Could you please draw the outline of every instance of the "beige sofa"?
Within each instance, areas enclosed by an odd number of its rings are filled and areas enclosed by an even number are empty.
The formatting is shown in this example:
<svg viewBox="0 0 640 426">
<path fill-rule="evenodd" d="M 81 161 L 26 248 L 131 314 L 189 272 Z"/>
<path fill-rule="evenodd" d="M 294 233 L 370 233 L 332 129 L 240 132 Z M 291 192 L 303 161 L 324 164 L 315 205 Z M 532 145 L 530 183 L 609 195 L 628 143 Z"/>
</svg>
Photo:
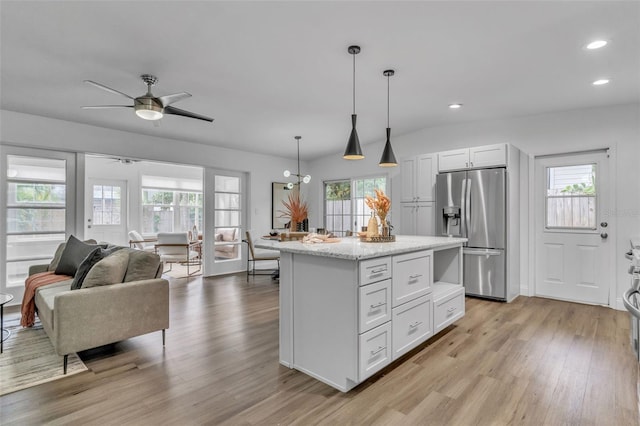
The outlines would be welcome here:
<svg viewBox="0 0 640 426">
<path fill-rule="evenodd" d="M 234 242 L 238 241 L 237 228 L 218 228 L 215 234 L 215 257 L 225 259 L 233 259 L 237 258 L 240 246 L 240 244 L 223 244 L 226 242 Z"/>
<path fill-rule="evenodd" d="M 156 331 L 162 330 L 163 347 L 165 342 L 165 331 L 169 326 L 169 282 L 160 278 L 162 271 L 162 264 L 156 254 L 128 248 L 121 248 L 128 252 L 127 264 L 120 267 L 127 268 L 122 282 L 113 283 L 107 282 L 99 283 L 93 287 L 70 290 L 72 279 L 37 288 L 35 296 L 36 312 L 58 355 L 64 356 L 64 372 L 66 375 L 68 354 L 124 340 L 136 336 Z M 34 265 L 29 270 L 29 275 L 47 271 L 50 265 Z M 93 275 L 94 284 L 101 275 L 108 276 L 108 274 Z M 101 263 L 96 263 L 93 268 Z"/>
</svg>

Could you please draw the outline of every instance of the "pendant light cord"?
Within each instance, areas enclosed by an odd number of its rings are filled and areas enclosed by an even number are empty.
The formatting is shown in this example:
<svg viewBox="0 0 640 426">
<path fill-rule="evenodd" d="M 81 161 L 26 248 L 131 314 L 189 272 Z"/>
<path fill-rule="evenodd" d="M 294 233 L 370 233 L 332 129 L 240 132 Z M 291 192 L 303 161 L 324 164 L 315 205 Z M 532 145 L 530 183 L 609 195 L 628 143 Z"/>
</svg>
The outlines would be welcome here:
<svg viewBox="0 0 640 426">
<path fill-rule="evenodd" d="M 297 169 L 298 187 L 300 191 L 300 184 L 301 180 L 300 175 L 300 160 L 299 147 L 299 143 L 300 139 L 298 137 L 297 142 Z"/>
<path fill-rule="evenodd" d="M 356 114 L 356 62 L 355 58 L 356 54 L 354 53 L 352 54 L 353 58 L 353 114 Z"/>
<path fill-rule="evenodd" d="M 390 75 L 387 75 L 388 84 L 387 97 L 387 128 L 389 128 L 390 127 L 389 122 L 389 115 L 390 107 L 389 109 L 390 101 L 390 88 L 389 90 L 390 84 Z"/>
</svg>

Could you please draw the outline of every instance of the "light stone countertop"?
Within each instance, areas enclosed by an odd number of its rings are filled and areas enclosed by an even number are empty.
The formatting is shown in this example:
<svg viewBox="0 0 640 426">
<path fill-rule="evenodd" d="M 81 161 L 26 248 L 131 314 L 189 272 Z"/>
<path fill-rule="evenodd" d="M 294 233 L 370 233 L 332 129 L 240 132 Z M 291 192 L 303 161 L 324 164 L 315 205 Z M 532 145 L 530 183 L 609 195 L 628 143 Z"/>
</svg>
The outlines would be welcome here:
<svg viewBox="0 0 640 426">
<path fill-rule="evenodd" d="M 284 252 L 317 256 L 339 258 L 349 260 L 358 260 L 418 251 L 423 250 L 443 248 L 448 246 L 454 247 L 467 241 L 466 238 L 423 236 L 396 236 L 396 241 L 387 243 L 374 243 L 362 242 L 356 237 L 343 237 L 339 243 L 320 243 L 312 244 L 295 241 L 284 242 L 265 240 L 253 240 L 256 248 L 276 250 Z"/>
</svg>

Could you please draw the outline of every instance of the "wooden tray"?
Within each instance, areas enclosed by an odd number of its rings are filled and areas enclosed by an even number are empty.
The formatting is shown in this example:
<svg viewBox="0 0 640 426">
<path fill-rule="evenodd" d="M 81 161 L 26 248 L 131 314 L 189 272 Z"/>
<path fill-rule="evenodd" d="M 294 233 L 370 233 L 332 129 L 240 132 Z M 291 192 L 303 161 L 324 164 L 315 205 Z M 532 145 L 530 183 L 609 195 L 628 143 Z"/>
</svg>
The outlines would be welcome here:
<svg viewBox="0 0 640 426">
<path fill-rule="evenodd" d="M 390 236 L 386 237 L 381 236 L 377 237 L 359 237 L 360 241 L 363 242 L 377 243 L 388 242 L 395 242 L 396 239 L 394 234 Z"/>
</svg>

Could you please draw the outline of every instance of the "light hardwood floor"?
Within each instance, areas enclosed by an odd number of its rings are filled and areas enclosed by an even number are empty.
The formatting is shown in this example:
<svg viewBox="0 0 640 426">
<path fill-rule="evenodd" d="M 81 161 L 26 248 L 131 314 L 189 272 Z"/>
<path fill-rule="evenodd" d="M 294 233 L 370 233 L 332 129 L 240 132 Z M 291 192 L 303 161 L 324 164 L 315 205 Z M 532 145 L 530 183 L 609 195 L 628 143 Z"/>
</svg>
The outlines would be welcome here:
<svg viewBox="0 0 640 426">
<path fill-rule="evenodd" d="M 171 279 L 171 327 L 167 334 L 167 346 L 163 351 L 159 332 L 80 354 L 91 371 L 0 397 L 0 421 L 1 425 L 52 424 L 180 424 L 278 424 L 503 425 L 638 425 L 637 368 L 628 344 L 628 314 L 611 309 L 522 296 L 510 304 L 467 298 L 467 314 L 463 319 L 382 372 L 346 394 L 278 364 L 278 286 L 267 277 L 254 277 L 247 283 L 244 274 L 215 278 Z"/>
</svg>

